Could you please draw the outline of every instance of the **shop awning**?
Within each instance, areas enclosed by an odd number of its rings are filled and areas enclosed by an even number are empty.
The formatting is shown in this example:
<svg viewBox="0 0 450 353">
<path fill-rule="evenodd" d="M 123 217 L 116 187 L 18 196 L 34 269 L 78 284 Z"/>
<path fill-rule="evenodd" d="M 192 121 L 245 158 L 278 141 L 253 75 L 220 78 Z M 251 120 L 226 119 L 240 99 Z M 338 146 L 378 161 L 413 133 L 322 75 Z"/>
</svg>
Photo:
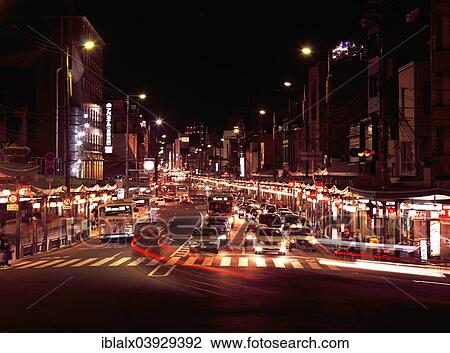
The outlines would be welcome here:
<svg viewBox="0 0 450 353">
<path fill-rule="evenodd" d="M 405 200 L 430 201 L 437 201 L 450 200 L 450 189 L 434 188 L 427 189 L 409 190 L 391 190 L 387 191 L 367 190 L 359 189 L 352 187 L 348 188 L 352 196 L 358 197 L 362 197 L 370 199 L 375 199 L 381 201 L 392 201 L 396 200 L 400 201 Z"/>
</svg>

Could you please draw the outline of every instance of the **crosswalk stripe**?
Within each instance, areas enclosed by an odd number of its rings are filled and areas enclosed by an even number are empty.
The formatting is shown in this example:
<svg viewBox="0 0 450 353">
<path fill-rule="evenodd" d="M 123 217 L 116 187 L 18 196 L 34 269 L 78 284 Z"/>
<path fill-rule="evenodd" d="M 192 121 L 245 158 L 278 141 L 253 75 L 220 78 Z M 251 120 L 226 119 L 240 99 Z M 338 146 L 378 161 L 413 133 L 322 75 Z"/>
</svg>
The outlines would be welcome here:
<svg viewBox="0 0 450 353">
<path fill-rule="evenodd" d="M 248 267 L 248 258 L 246 257 L 241 257 L 239 258 L 239 262 L 238 266 L 241 267 Z"/>
<path fill-rule="evenodd" d="M 213 264 L 214 257 L 209 257 L 205 258 L 202 264 L 202 266 L 211 266 L 212 262 Z"/>
<path fill-rule="evenodd" d="M 59 263 L 65 261 L 65 259 L 60 259 L 56 260 L 40 265 L 34 268 L 42 268 L 49 267 L 51 266 Z"/>
<path fill-rule="evenodd" d="M 136 259 L 128 264 L 126 265 L 129 266 L 136 266 L 143 262 L 148 258 L 146 257 L 140 257 Z"/>
<path fill-rule="evenodd" d="M 78 261 L 82 259 L 78 258 L 74 258 L 76 259 L 73 259 L 66 261 L 62 263 L 60 263 L 53 267 L 58 268 L 59 268 L 69 265 Z"/>
<path fill-rule="evenodd" d="M 335 271 L 341 271 L 337 266 L 333 265 L 331 265 L 327 264 L 326 266 L 332 270 Z"/>
<path fill-rule="evenodd" d="M 231 257 L 223 257 L 221 260 L 220 266 L 230 266 L 231 264 Z"/>
<path fill-rule="evenodd" d="M 310 262 L 307 262 L 310 267 L 314 269 L 322 269 L 317 263 L 309 261 Z"/>
<path fill-rule="evenodd" d="M 195 264 L 196 260 L 199 258 L 197 257 L 190 257 L 185 261 L 184 265 L 190 266 Z"/>
<path fill-rule="evenodd" d="M 89 258 L 87 259 L 82 261 L 78 263 L 71 265 L 71 267 L 80 267 L 85 265 L 98 259 L 96 258 Z"/>
<path fill-rule="evenodd" d="M 17 268 L 26 264 L 28 264 L 32 261 L 23 261 L 17 264 L 12 266 L 12 268 Z"/>
<path fill-rule="evenodd" d="M 171 257 L 169 261 L 168 260 L 166 264 L 168 265 L 172 265 L 176 264 L 176 262 L 182 257 L 177 256 Z"/>
<path fill-rule="evenodd" d="M 130 257 L 124 257 L 120 259 L 108 265 L 108 266 L 115 267 L 120 265 L 124 263 L 125 262 L 129 261 L 132 258 Z"/>
<path fill-rule="evenodd" d="M 98 261 L 89 265 L 91 267 L 98 267 L 108 262 L 113 260 L 115 258 L 111 257 L 107 257 L 109 258 L 105 258 Z"/>
<path fill-rule="evenodd" d="M 159 264 L 159 260 L 157 259 L 152 259 L 151 261 L 146 264 L 146 266 L 152 266 L 157 265 Z"/>
<path fill-rule="evenodd" d="M 32 262 L 28 264 L 27 264 L 24 266 L 16 267 L 17 269 L 21 269 L 28 268 L 42 264 L 48 262 L 48 260 L 39 260 L 41 261 Z"/>
<path fill-rule="evenodd" d="M 255 262 L 257 267 L 266 267 L 266 263 L 264 258 L 260 257 L 255 257 Z"/>
<path fill-rule="evenodd" d="M 285 268 L 284 260 L 279 258 L 273 258 L 272 260 L 275 266 L 275 267 L 280 268 Z"/>
<path fill-rule="evenodd" d="M 300 263 L 299 261 L 295 260 L 291 260 L 291 263 L 294 268 L 299 269 L 303 268 L 303 267 Z"/>
</svg>

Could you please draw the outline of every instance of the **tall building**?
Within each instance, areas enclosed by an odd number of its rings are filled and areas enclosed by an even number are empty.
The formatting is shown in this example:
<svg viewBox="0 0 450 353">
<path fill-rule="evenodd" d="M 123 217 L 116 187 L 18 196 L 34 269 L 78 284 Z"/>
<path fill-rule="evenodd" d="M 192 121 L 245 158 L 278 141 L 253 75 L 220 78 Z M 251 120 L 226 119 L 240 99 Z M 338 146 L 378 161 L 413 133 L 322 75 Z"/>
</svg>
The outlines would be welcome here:
<svg viewBox="0 0 450 353">
<path fill-rule="evenodd" d="M 450 79 L 450 1 L 446 0 L 431 0 L 431 85 L 432 99 L 431 111 L 432 133 L 432 171 L 433 177 L 437 180 L 446 178 L 450 178 Z"/>
<path fill-rule="evenodd" d="M 104 41 L 86 17 L 75 17 L 51 17 L 27 19 L 13 18 L 6 22 L 5 29 L 0 35 L 2 43 L 0 51 L 0 75 L 2 84 L 0 98 L 1 107 L 0 116 L 0 126 L 13 133 L 9 135 L 9 142 L 28 146 L 31 150 L 30 156 L 39 163 L 47 152 L 54 152 L 57 158 L 57 173 L 64 174 L 63 162 L 67 149 L 68 155 L 67 163 L 70 176 L 93 179 L 103 179 L 104 113 L 102 106 L 103 94 L 103 51 Z M 91 41 L 96 45 L 88 51 L 82 44 Z M 66 65 L 70 68 L 66 76 Z"/>
</svg>

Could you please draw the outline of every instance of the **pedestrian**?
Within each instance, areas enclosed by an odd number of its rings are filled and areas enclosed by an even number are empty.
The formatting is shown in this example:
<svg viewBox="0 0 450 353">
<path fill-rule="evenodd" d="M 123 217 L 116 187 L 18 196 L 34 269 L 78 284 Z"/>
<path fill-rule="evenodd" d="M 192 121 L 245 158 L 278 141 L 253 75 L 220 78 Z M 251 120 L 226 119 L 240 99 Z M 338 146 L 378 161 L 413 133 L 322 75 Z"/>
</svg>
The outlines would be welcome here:
<svg viewBox="0 0 450 353">
<path fill-rule="evenodd" d="M 1 239 L 2 239 L 1 243 L 1 247 L 3 256 L 3 260 L 2 264 L 7 266 L 11 266 L 8 261 L 12 259 L 12 254 L 13 250 L 11 249 L 12 245 L 10 241 L 6 235 L 4 234 L 2 234 Z"/>
<path fill-rule="evenodd" d="M 3 233 L 1 233 L 0 236 L 0 266 L 3 266 L 5 264 L 4 259 L 4 251 L 6 239 L 6 235 Z"/>
</svg>

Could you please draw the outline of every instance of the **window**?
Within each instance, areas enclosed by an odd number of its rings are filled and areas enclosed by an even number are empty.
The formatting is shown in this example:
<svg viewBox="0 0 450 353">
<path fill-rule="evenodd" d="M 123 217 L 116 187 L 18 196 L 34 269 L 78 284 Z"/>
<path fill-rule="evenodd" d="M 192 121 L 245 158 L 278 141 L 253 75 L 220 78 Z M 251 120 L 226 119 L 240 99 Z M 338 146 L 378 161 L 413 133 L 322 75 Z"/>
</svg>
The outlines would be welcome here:
<svg viewBox="0 0 450 353">
<path fill-rule="evenodd" d="M 423 110 L 424 114 L 431 114 L 431 82 L 429 81 L 424 81 L 423 84 Z"/>
<path fill-rule="evenodd" d="M 369 98 L 377 97 L 379 95 L 378 92 L 378 74 L 373 74 L 375 75 L 369 76 L 369 85 L 368 89 L 369 93 Z"/>
<path fill-rule="evenodd" d="M 450 17 L 446 16 L 442 17 L 438 17 L 437 19 L 436 28 L 436 34 L 435 45 L 436 49 L 450 49 Z"/>
</svg>

